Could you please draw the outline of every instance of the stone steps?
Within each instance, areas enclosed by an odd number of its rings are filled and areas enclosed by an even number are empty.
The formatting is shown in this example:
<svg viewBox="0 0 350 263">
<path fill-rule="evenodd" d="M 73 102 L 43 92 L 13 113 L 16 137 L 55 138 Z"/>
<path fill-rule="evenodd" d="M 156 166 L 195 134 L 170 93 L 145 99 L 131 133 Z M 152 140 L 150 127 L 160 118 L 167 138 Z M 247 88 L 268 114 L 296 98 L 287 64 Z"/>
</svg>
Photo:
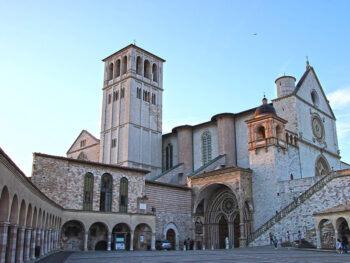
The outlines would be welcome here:
<svg viewBox="0 0 350 263">
<path fill-rule="evenodd" d="M 262 225 L 254 232 L 249 235 L 247 240 L 248 244 L 267 231 L 274 225 L 284 218 L 292 211 L 302 204 L 303 203 L 318 191 L 321 189 L 329 182 L 335 177 L 335 174 L 336 173 L 332 172 L 325 176 L 317 182 L 292 202 L 284 208 L 278 213 Z"/>
</svg>

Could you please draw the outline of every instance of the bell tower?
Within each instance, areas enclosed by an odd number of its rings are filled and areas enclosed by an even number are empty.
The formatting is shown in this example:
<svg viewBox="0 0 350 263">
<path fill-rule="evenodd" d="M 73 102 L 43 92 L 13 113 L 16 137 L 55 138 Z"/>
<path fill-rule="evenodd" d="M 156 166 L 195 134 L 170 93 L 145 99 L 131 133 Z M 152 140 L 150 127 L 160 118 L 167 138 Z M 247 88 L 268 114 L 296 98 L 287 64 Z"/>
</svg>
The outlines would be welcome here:
<svg viewBox="0 0 350 263">
<path fill-rule="evenodd" d="M 103 59 L 105 65 L 104 76 L 101 128 L 100 155 L 100 162 L 109 164 L 113 164 L 149 170 L 151 173 L 147 175 L 148 178 L 156 175 L 161 172 L 162 117 L 163 68 L 163 64 L 165 60 L 133 44 L 132 44 Z"/>
<path fill-rule="evenodd" d="M 285 125 L 287 121 L 277 116 L 275 109 L 272 105 L 267 103 L 267 99 L 263 98 L 263 104 L 256 109 L 254 118 L 246 121 L 249 133 L 249 167 L 253 170 L 252 179 L 254 210 L 254 226 L 256 227 L 262 224 L 272 217 L 280 208 L 280 204 L 278 198 L 278 183 L 285 173 L 287 160 L 287 144 L 285 140 L 286 136 Z"/>
</svg>

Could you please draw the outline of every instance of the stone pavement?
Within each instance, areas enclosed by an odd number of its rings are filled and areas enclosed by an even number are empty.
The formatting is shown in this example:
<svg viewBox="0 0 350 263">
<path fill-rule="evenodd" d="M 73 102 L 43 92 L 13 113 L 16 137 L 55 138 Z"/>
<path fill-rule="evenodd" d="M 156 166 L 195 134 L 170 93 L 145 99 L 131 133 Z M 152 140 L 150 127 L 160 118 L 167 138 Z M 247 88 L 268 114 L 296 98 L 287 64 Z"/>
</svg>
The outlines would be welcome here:
<svg viewBox="0 0 350 263">
<path fill-rule="evenodd" d="M 131 252 L 127 251 L 123 252 L 107 251 L 103 252 L 99 251 L 93 252 L 74 252 L 64 263 L 121 263 L 165 263 L 198 262 L 215 263 L 219 262 L 242 263 L 267 263 L 271 262 L 286 263 L 335 263 L 340 262 L 345 263 L 350 262 L 350 254 L 344 254 L 340 255 L 333 251 L 321 251 L 280 248 L 276 250 L 270 247 L 261 247 L 257 248 L 250 248 L 227 250 L 186 251 L 137 251 Z"/>
</svg>

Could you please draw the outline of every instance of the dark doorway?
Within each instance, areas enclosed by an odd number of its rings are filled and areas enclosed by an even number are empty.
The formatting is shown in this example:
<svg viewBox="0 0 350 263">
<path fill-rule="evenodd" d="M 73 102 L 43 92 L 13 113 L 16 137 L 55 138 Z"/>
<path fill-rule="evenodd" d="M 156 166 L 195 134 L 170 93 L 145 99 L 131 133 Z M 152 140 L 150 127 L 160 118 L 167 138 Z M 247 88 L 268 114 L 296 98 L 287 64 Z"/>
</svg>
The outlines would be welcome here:
<svg viewBox="0 0 350 263">
<path fill-rule="evenodd" d="M 171 249 L 174 250 L 175 248 L 175 233 L 173 229 L 169 229 L 166 234 L 166 240 L 171 243 Z"/>
<path fill-rule="evenodd" d="M 239 245 L 240 235 L 240 218 L 238 213 L 236 217 L 235 216 L 234 225 L 234 246 L 235 248 L 239 248 L 240 244 Z"/>
<path fill-rule="evenodd" d="M 225 247 L 225 238 L 228 237 L 228 225 L 227 221 L 224 216 L 222 216 L 219 222 L 219 247 L 220 249 L 224 249 Z"/>
<path fill-rule="evenodd" d="M 107 242 L 105 241 L 100 241 L 96 243 L 95 250 L 107 250 Z"/>
</svg>

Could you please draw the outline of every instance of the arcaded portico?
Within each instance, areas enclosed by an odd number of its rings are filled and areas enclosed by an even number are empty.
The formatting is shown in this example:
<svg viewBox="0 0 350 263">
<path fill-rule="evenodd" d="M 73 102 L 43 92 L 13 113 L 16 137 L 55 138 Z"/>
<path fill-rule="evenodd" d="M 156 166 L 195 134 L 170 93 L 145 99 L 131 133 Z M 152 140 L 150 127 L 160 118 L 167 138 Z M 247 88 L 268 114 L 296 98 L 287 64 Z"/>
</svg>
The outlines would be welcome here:
<svg viewBox="0 0 350 263">
<path fill-rule="evenodd" d="M 318 213 L 314 214 L 316 234 L 317 238 L 317 248 L 328 249 L 335 249 L 337 244 L 337 239 L 341 240 L 345 235 L 349 240 L 350 236 L 349 224 L 350 222 L 350 202 L 347 202 L 342 205 L 337 206 L 323 211 Z"/>
<path fill-rule="evenodd" d="M 194 192 L 194 206 L 193 210 L 195 223 L 195 235 L 196 245 L 200 247 L 204 246 L 207 248 L 226 248 L 226 238 L 228 238 L 229 248 L 238 247 L 245 247 L 248 235 L 251 231 L 251 218 L 252 210 L 251 187 L 251 173 L 250 169 L 230 168 L 219 170 L 190 177 L 189 183 L 192 187 Z"/>
</svg>

